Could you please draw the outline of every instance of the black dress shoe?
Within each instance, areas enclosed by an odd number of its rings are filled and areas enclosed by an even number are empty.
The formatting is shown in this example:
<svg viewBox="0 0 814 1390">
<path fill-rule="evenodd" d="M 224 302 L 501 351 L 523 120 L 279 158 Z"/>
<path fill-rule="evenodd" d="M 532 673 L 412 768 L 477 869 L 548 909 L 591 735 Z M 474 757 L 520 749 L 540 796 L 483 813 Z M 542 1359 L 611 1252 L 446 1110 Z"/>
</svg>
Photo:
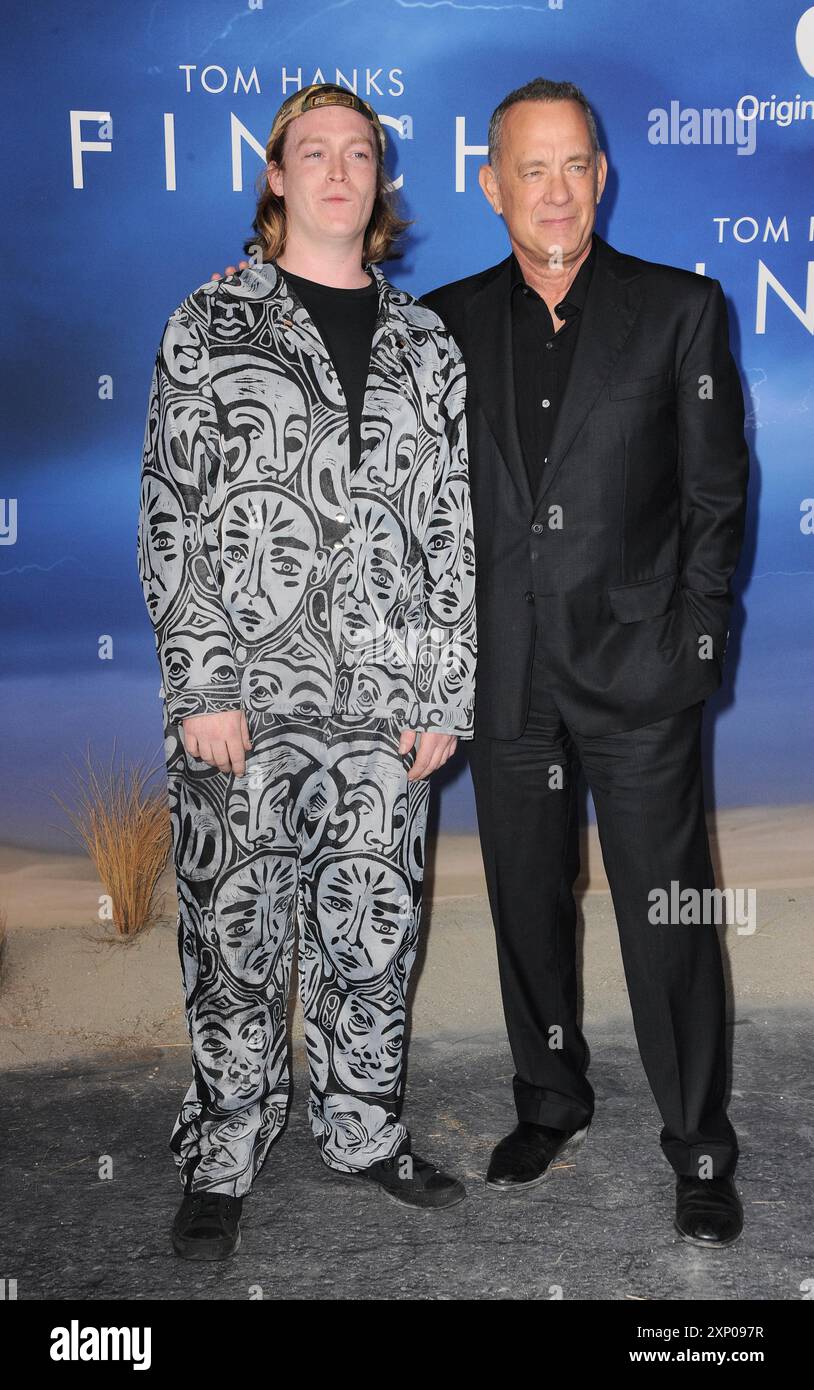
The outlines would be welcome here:
<svg viewBox="0 0 814 1390">
<path fill-rule="evenodd" d="M 213 1260 L 227 1257 L 239 1248 L 241 1236 L 239 1224 L 243 1198 L 204 1190 L 194 1191 L 187 1189 L 174 1221 L 172 1229 L 172 1243 L 176 1253 L 191 1260 Z"/>
<path fill-rule="evenodd" d="M 493 1151 L 486 1175 L 486 1185 L 494 1190 L 513 1191 L 533 1186 L 544 1178 L 555 1158 L 566 1152 L 572 1153 L 580 1146 L 588 1132 L 589 1124 L 577 1130 L 562 1130 L 521 1120 L 511 1133 L 499 1142 Z"/>
<path fill-rule="evenodd" d="M 375 1162 L 366 1168 L 343 1176 L 375 1183 L 392 1200 L 411 1207 L 430 1208 L 448 1207 L 461 1201 L 466 1195 L 466 1189 L 462 1183 L 410 1151 L 409 1138 L 400 1150 L 392 1156 Z"/>
<path fill-rule="evenodd" d="M 743 1212 L 741 1202 L 732 1177 L 719 1177 L 707 1179 L 678 1175 L 676 1185 L 676 1208 L 675 1227 L 682 1239 L 696 1245 L 712 1247 L 726 1246 L 734 1242 L 741 1234 L 743 1223 Z"/>
</svg>

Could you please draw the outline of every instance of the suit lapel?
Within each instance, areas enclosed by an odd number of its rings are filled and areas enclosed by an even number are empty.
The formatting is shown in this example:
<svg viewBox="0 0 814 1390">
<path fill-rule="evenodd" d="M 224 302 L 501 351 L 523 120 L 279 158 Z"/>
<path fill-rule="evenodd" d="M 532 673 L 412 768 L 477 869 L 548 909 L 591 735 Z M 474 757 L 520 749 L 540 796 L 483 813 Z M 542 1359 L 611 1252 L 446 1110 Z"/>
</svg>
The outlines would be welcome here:
<svg viewBox="0 0 814 1390">
<path fill-rule="evenodd" d="M 561 467 L 581 427 L 604 385 L 630 332 L 641 303 L 641 282 L 635 270 L 628 279 L 626 272 L 618 271 L 616 262 L 623 260 L 602 238 L 596 235 L 597 251 L 568 377 L 559 410 L 547 462 L 543 470 L 539 492 L 535 500 L 535 509 L 542 503 Z"/>
<path fill-rule="evenodd" d="M 477 380 L 479 395 L 483 410 L 498 446 L 526 506 L 531 509 L 532 499 L 517 424 L 510 303 L 510 255 L 495 268 L 495 274 L 474 293 L 466 307 L 467 326 L 466 339 L 468 346 L 467 369 L 472 368 Z"/>
<path fill-rule="evenodd" d="M 483 410 L 512 478 L 530 512 L 540 507 L 627 339 L 641 302 L 641 287 L 637 271 L 627 271 L 624 258 L 596 233 L 597 253 L 573 357 L 548 457 L 536 498 L 532 498 L 517 425 L 510 301 L 510 257 L 506 258 L 467 303 L 467 367 L 473 369 Z"/>
</svg>

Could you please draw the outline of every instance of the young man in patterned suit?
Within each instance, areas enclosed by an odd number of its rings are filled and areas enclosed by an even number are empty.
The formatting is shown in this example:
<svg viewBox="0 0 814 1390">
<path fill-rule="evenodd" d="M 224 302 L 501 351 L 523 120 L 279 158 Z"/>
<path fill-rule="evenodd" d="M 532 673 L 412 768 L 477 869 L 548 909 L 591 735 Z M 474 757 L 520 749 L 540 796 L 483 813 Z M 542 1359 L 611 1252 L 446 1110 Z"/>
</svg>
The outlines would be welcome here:
<svg viewBox="0 0 814 1390">
<path fill-rule="evenodd" d="M 326 1165 L 412 1206 L 443 1207 L 464 1197 L 463 1185 L 411 1152 L 410 1135 L 401 1120 L 405 995 L 419 930 L 429 777 L 473 731 L 475 639 L 473 542 L 466 453 L 465 378 L 461 354 L 436 314 L 390 284 L 378 267 L 407 223 L 395 216 L 384 168 L 385 134 L 371 106 L 343 88 L 319 84 L 288 97 L 274 119 L 255 224 L 258 264 L 194 291 L 169 319 L 157 355 L 145 435 L 138 542 L 139 570 L 163 674 L 164 727 L 179 906 L 178 934 L 194 1074 L 170 1143 L 185 1191 L 173 1228 L 173 1247 L 186 1258 L 219 1258 L 237 1249 L 242 1201 L 286 1118 L 289 1095 L 286 1008 L 295 931 L 309 1065 L 311 1124 Z"/>
</svg>

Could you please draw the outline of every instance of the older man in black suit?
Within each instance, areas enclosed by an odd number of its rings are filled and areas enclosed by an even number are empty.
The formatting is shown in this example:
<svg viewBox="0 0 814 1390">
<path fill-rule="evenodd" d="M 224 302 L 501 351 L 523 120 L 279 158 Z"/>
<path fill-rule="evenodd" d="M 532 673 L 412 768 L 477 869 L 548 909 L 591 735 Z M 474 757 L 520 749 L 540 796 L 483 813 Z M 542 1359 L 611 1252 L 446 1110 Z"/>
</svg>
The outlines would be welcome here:
<svg viewBox="0 0 814 1390">
<path fill-rule="evenodd" d="M 594 1111 L 586 1044 L 577 1022 L 574 883 L 579 868 L 574 776 L 579 762 L 593 794 L 602 850 L 613 898 L 640 1055 L 663 1120 L 661 1146 L 676 1174 L 676 1227 L 683 1238 L 706 1247 L 731 1243 L 742 1229 L 742 1208 L 733 1180 L 738 1142 L 726 1112 L 725 996 L 719 940 L 708 909 L 664 922 L 652 905 L 676 883 L 683 903 L 708 905 L 714 884 L 704 813 L 700 737 L 703 702 L 720 684 L 731 600 L 730 582 L 742 541 L 748 468 L 742 388 L 730 351 L 725 299 L 718 280 L 617 252 L 593 228 L 608 169 L 590 107 L 577 87 L 540 78 L 509 94 L 493 114 L 480 187 L 508 228 L 512 253 L 496 266 L 425 295 L 460 345 L 466 364 L 470 484 L 474 515 L 479 653 L 471 766 L 515 1077 L 517 1126 L 494 1150 L 486 1179 L 490 1187 L 516 1190 L 540 1181 L 553 1160 L 583 1138 Z"/>
</svg>

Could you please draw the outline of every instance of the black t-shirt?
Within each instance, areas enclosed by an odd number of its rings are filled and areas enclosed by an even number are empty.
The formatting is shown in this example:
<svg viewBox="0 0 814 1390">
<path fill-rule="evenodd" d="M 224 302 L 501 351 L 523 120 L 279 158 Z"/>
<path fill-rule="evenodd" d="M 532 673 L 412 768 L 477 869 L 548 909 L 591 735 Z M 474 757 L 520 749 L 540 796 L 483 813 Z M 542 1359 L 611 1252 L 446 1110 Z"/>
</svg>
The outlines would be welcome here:
<svg viewBox="0 0 814 1390">
<path fill-rule="evenodd" d="M 295 275 L 278 266 L 315 324 L 331 357 L 346 398 L 349 420 L 350 471 L 357 469 L 361 454 L 361 417 L 368 373 L 374 328 L 378 313 L 378 284 L 372 277 L 369 286 L 349 289 L 330 286 Z"/>
</svg>

